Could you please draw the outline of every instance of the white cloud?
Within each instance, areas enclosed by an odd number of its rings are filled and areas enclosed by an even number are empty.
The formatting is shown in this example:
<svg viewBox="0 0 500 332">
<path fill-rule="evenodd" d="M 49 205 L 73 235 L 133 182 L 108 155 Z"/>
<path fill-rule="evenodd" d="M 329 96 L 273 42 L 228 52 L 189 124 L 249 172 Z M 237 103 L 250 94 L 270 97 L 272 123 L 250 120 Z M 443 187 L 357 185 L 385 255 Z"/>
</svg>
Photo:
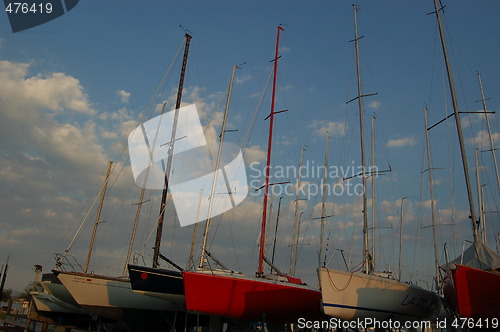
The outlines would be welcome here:
<svg viewBox="0 0 500 332">
<path fill-rule="evenodd" d="M 279 49 L 279 53 L 281 54 L 285 54 L 290 52 L 292 50 L 289 47 L 285 46 L 281 46 Z"/>
<path fill-rule="evenodd" d="M 31 228 L 14 229 L 9 232 L 10 235 L 13 236 L 29 236 L 35 234 L 37 234 L 41 232 L 40 229 L 29 227 Z"/>
<path fill-rule="evenodd" d="M 244 74 L 246 75 L 239 75 L 235 77 L 235 81 L 237 84 L 241 84 L 251 80 L 252 78 L 253 77 L 249 74 Z"/>
<path fill-rule="evenodd" d="M 463 128 L 474 125 L 474 124 L 478 124 L 484 121 L 485 121 L 485 117 L 484 110 L 482 109 L 481 109 L 474 111 L 478 113 L 472 113 L 468 114 L 465 116 L 461 116 L 461 121 Z M 489 113 L 488 116 L 489 121 L 491 122 L 495 121 L 495 114 Z M 455 122 L 454 121 L 450 121 L 451 126 L 455 126 Z"/>
<path fill-rule="evenodd" d="M 368 106 L 370 108 L 376 109 L 380 108 L 382 104 L 380 102 L 376 101 L 373 101 L 369 103 Z"/>
<path fill-rule="evenodd" d="M 424 208 L 431 209 L 432 205 L 432 201 L 431 200 L 428 200 L 420 202 L 419 201 L 418 205 Z M 437 201 L 435 199 L 434 204 L 437 205 Z"/>
<path fill-rule="evenodd" d="M 480 147 L 489 147 L 490 143 L 489 136 L 488 132 L 485 130 L 480 130 L 475 137 L 468 139 L 468 143 L 474 144 Z M 500 132 L 495 132 L 493 133 L 492 134 L 492 138 L 494 142 L 498 142 L 500 139 Z"/>
<path fill-rule="evenodd" d="M 326 122 L 326 121 L 317 120 L 313 120 L 308 126 L 309 129 L 312 129 L 314 135 L 318 137 L 324 138 L 328 136 L 341 135 L 345 132 L 346 127 L 344 123 L 331 121 Z"/>
<path fill-rule="evenodd" d="M 386 221 L 392 224 L 392 223 L 399 222 L 400 222 L 401 219 L 400 216 L 394 216 L 390 215 L 386 217 L 385 220 Z"/>
<path fill-rule="evenodd" d="M 355 225 L 355 223 L 351 221 L 342 221 L 335 224 L 335 226 L 340 230 L 346 230 L 347 228 L 354 227 Z"/>
<path fill-rule="evenodd" d="M 294 137 L 285 136 L 281 136 L 279 140 L 280 144 L 285 145 L 293 145 L 297 144 L 297 139 Z"/>
<path fill-rule="evenodd" d="M 118 90 L 117 93 L 120 97 L 121 101 L 124 103 L 128 103 L 130 98 L 131 94 L 130 92 L 126 92 L 125 90 Z"/>
<path fill-rule="evenodd" d="M 266 154 L 264 150 L 259 146 L 253 146 L 246 148 L 244 151 L 244 159 L 247 164 L 249 164 L 262 161 Z"/>
<path fill-rule="evenodd" d="M 27 78 L 29 64 L 6 61 L 0 61 L 0 107 L 2 111 L 0 115 L 0 136 L 2 140 L 9 143 L 4 150 L 7 154 L 25 154 L 24 159 L 13 160 L 9 158 L 14 171 L 20 171 L 14 165 L 23 160 L 31 160 L 30 167 L 33 167 L 33 162 L 43 160 L 45 164 L 38 167 L 56 166 L 60 168 L 71 170 L 86 169 L 90 172 L 96 167 L 96 163 L 105 162 L 104 149 L 98 142 L 95 123 L 88 121 L 84 125 L 71 121 L 71 110 L 79 113 L 94 114 L 95 110 L 90 107 L 90 103 L 81 86 L 78 79 L 62 73 L 54 73 L 44 76 L 40 74 Z M 55 111 L 66 118 L 63 124 L 60 119 L 54 117 L 51 111 Z M 27 151 L 36 151 L 35 155 Z"/>
<path fill-rule="evenodd" d="M 379 209 L 380 207 L 381 211 L 387 214 L 393 213 L 396 208 L 397 210 L 397 206 L 400 206 L 400 200 L 394 201 L 390 201 L 384 200 L 379 204 Z"/>
<path fill-rule="evenodd" d="M 9 100 L 13 105 L 22 108 L 34 106 L 49 110 L 61 112 L 67 110 L 93 115 L 95 111 L 91 106 L 85 93 L 78 79 L 63 73 L 51 73 L 46 75 L 40 74 L 29 77 L 28 72 L 30 65 L 26 63 L 17 63 L 4 60 L 0 60 L 0 90 L 2 90 L 2 94 L 9 96 Z"/>
<path fill-rule="evenodd" d="M 398 139 L 391 139 L 387 142 L 386 146 L 390 148 L 398 148 L 410 146 L 414 146 L 416 145 L 416 141 L 414 137 L 412 135 L 411 137 L 407 137 Z"/>
<path fill-rule="evenodd" d="M 0 160 L 0 177 L 3 184 L 0 188 L 0 197 L 4 219 L 7 223 L 2 225 L 3 232 L 0 236 L 0 251 L 15 246 L 16 256 L 27 255 L 26 250 L 36 245 L 38 252 L 28 254 L 38 261 L 45 259 L 55 250 L 54 246 L 60 242 L 70 224 L 81 218 L 82 200 L 92 197 L 96 186 L 101 184 L 107 157 L 97 135 L 97 125 L 92 120 L 82 120 L 81 114 L 93 116 L 96 112 L 78 79 L 63 73 L 29 74 L 30 64 L 7 61 L 0 61 L 0 139 L 4 143 Z"/>
<path fill-rule="evenodd" d="M 293 85 L 289 84 L 286 85 L 279 88 L 281 89 L 278 90 L 283 91 L 287 91 L 293 89 Z"/>
</svg>

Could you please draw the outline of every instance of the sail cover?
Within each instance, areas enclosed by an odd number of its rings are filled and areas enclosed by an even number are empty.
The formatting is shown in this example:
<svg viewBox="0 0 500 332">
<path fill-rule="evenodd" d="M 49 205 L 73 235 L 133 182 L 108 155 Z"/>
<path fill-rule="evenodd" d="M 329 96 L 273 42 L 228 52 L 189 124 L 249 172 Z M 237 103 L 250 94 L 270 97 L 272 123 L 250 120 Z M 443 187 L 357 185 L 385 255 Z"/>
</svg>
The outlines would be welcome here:
<svg viewBox="0 0 500 332">
<path fill-rule="evenodd" d="M 483 270 L 493 270 L 500 269 L 500 255 L 492 249 L 488 247 L 484 244 L 479 242 L 472 244 L 469 248 L 464 251 L 463 255 L 458 256 L 458 257 L 449 263 L 454 264 L 459 264 L 464 265 Z"/>
</svg>

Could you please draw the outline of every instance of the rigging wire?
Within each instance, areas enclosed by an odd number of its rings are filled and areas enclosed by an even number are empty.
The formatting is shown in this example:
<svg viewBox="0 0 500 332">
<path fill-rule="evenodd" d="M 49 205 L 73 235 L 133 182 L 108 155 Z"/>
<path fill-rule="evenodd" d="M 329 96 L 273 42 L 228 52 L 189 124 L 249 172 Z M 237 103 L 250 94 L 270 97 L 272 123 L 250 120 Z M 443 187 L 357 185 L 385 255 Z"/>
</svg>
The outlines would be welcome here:
<svg viewBox="0 0 500 332">
<path fill-rule="evenodd" d="M 241 142 L 240 146 L 242 146 L 243 150 L 243 156 L 247 150 L 250 138 L 253 132 L 255 125 L 257 116 L 259 115 L 262 105 L 265 96 L 267 91 L 272 77 L 273 71 L 274 70 L 271 70 L 267 81 L 262 92 L 254 112 L 253 115 L 252 119 L 249 124 L 248 128 Z"/>
</svg>

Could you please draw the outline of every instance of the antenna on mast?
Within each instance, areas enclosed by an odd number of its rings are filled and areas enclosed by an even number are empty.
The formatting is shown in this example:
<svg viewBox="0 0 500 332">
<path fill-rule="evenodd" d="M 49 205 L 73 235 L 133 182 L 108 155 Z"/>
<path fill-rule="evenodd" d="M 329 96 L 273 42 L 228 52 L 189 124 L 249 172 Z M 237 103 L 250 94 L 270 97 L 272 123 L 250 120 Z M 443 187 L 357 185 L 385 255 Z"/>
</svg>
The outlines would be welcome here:
<svg viewBox="0 0 500 332">
<path fill-rule="evenodd" d="M 191 35 L 192 33 L 190 30 L 186 29 L 182 26 L 182 23 L 181 25 L 180 23 L 179 28 L 183 30 L 186 35 Z"/>
</svg>

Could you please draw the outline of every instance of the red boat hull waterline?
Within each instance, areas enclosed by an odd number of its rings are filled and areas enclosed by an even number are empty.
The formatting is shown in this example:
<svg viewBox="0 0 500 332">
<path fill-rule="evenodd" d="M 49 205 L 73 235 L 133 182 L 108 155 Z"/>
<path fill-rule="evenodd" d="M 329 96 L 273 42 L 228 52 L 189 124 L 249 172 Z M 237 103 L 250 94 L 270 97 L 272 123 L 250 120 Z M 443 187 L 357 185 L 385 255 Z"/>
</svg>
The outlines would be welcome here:
<svg viewBox="0 0 500 332">
<path fill-rule="evenodd" d="M 490 272 L 455 263 L 455 267 L 451 269 L 452 280 L 447 281 L 444 288 L 446 298 L 455 308 L 461 316 L 474 319 L 483 318 L 500 318 L 500 274 Z"/>
<path fill-rule="evenodd" d="M 190 272 L 183 272 L 184 285 L 187 309 L 213 315 L 245 320 L 255 321 L 264 319 L 270 321 L 295 321 L 301 317 L 312 319 L 322 317 L 320 302 L 322 293 L 305 285 L 282 282 L 261 278 L 230 275 L 215 275 L 210 273 Z"/>
</svg>

